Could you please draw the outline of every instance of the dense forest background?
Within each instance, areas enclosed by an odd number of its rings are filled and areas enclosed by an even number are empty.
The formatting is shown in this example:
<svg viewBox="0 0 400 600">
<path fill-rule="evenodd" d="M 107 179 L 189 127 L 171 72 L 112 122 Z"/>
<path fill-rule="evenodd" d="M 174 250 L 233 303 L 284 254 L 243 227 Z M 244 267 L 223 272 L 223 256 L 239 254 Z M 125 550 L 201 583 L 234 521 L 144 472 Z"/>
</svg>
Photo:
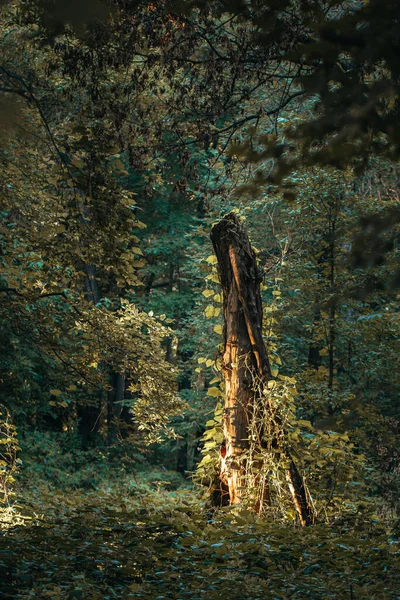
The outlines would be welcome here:
<svg viewBox="0 0 400 600">
<path fill-rule="evenodd" d="M 115 0 L 18 0 L 0 3 L 0 203 L 0 598 L 147 598 L 396 599 L 400 590 L 398 537 L 400 504 L 399 293 L 400 8 L 396 0 L 219 0 L 214 2 Z M 224 507 L 220 476 L 225 446 L 223 353 L 227 311 L 209 232 L 229 212 L 248 233 L 262 277 L 263 331 L 270 368 L 265 402 L 279 412 L 279 444 L 264 442 L 247 464 L 241 503 Z M 291 499 L 286 450 L 297 461 L 313 522 L 304 529 Z M 252 500 L 262 475 L 270 487 L 269 501 L 257 511 Z"/>
</svg>

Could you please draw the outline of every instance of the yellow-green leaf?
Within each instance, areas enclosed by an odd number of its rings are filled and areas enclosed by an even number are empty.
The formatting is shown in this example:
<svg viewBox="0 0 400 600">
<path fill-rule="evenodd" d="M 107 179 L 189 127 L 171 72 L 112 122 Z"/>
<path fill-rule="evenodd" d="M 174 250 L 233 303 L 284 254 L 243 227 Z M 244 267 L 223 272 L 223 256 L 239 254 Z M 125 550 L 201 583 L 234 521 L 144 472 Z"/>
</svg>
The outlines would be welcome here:
<svg viewBox="0 0 400 600">
<path fill-rule="evenodd" d="M 301 427 L 305 427 L 311 430 L 313 429 L 311 422 L 307 420 L 298 420 L 297 423 L 297 425 Z"/>
<path fill-rule="evenodd" d="M 223 392 L 218 388 L 216 387 L 212 387 L 207 390 L 207 395 L 213 397 L 219 397 L 223 396 Z"/>
<path fill-rule="evenodd" d="M 218 263 L 217 259 L 215 255 L 211 255 L 207 257 L 206 260 L 209 264 L 214 265 Z"/>
<path fill-rule="evenodd" d="M 215 272 L 216 273 L 212 273 L 205 277 L 207 278 L 204 279 L 209 280 L 215 283 L 220 283 L 220 281 L 217 273 Z"/>
<path fill-rule="evenodd" d="M 209 305 L 205 310 L 206 317 L 209 318 L 215 317 L 219 316 L 220 312 L 220 308 Z"/>
<path fill-rule="evenodd" d="M 207 289 L 202 292 L 202 293 L 206 298 L 211 297 L 214 293 L 214 291 L 209 289 Z"/>
</svg>

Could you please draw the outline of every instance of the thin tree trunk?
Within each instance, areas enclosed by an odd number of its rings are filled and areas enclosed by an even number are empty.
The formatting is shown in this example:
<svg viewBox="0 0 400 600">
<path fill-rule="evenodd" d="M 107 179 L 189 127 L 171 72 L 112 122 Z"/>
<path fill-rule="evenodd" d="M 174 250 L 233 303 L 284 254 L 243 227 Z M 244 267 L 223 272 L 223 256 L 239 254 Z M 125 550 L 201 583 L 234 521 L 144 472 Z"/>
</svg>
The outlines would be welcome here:
<svg viewBox="0 0 400 600">
<path fill-rule="evenodd" d="M 117 421 L 121 416 L 123 406 L 122 403 L 124 399 L 125 381 L 125 374 L 121 373 L 113 372 L 110 380 L 111 388 L 108 392 L 107 397 L 107 443 L 109 446 L 115 444 L 118 440 L 118 432 Z"/>
<path fill-rule="evenodd" d="M 78 405 L 78 432 L 80 436 L 83 448 L 87 448 L 95 441 L 100 425 L 100 419 L 102 404 L 102 392 L 99 392 L 98 398 L 86 402 Z M 84 281 L 86 300 L 95 306 L 100 300 L 100 292 L 96 277 L 96 268 L 92 265 L 84 265 L 85 274 Z"/>
<path fill-rule="evenodd" d="M 78 431 L 83 448 L 86 449 L 94 442 L 99 429 L 101 408 L 100 402 L 97 399 L 95 402 L 78 405 L 77 409 L 78 423 Z"/>
<path fill-rule="evenodd" d="M 263 397 L 263 391 L 271 375 L 270 365 L 262 334 L 262 306 L 260 288 L 262 277 L 257 267 L 255 254 L 250 244 L 247 233 L 237 217 L 232 212 L 212 228 L 211 238 L 218 261 L 218 267 L 223 294 L 224 324 L 224 350 L 222 360 L 222 367 L 225 384 L 224 432 L 225 440 L 221 450 L 221 480 L 228 486 L 229 492 L 230 504 L 241 504 L 248 494 L 246 486 L 247 457 L 250 446 L 249 436 L 256 434 L 256 442 L 261 453 L 264 437 L 261 418 L 254 412 Z M 269 406 L 270 417 L 274 424 L 275 437 L 272 443 L 276 450 L 289 459 L 290 466 L 287 472 L 288 483 L 293 495 L 294 502 L 301 524 L 307 525 L 312 523 L 312 512 L 308 502 L 305 488 L 302 478 L 287 449 L 280 425 L 279 417 L 274 408 Z M 264 503 L 269 502 L 269 490 L 268 483 L 259 486 L 258 494 L 253 497 L 253 508 L 260 511 Z M 250 430 L 250 421 L 257 424 L 257 432 Z M 262 464 L 252 466 L 258 466 L 261 472 Z"/>
<path fill-rule="evenodd" d="M 185 434 L 184 438 L 180 442 L 177 448 L 177 452 L 176 471 L 184 476 L 185 476 L 188 470 L 188 434 Z"/>
<path fill-rule="evenodd" d="M 334 298 L 336 285 L 335 278 L 336 257 L 335 248 L 336 239 L 335 238 L 335 230 L 336 220 L 334 216 L 331 223 L 329 235 L 330 239 L 329 244 L 329 254 L 330 270 L 329 274 L 330 294 L 329 327 L 328 343 L 329 361 L 329 377 L 328 386 L 329 390 L 333 390 L 334 374 L 335 348 L 336 328 L 336 302 Z"/>
</svg>

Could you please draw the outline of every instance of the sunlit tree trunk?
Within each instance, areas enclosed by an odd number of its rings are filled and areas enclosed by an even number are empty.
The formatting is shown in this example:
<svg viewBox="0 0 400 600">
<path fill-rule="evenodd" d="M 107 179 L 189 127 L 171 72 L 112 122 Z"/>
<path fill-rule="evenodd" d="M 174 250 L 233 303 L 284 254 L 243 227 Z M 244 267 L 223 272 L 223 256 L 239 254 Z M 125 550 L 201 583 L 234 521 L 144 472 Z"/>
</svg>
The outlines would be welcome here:
<svg viewBox="0 0 400 600">
<path fill-rule="evenodd" d="M 225 384 L 224 430 L 225 442 L 221 448 L 221 480 L 228 486 L 229 492 L 230 504 L 241 504 L 248 494 L 246 483 L 247 456 L 250 445 L 249 435 L 260 450 L 263 446 L 263 423 L 254 413 L 257 408 L 257 399 L 263 399 L 263 388 L 271 377 L 270 365 L 262 334 L 262 306 L 260 290 L 261 275 L 257 267 L 255 254 L 250 244 L 246 230 L 235 215 L 231 213 L 212 228 L 211 237 L 218 261 L 218 267 L 223 294 L 224 324 L 224 350 L 222 358 L 222 367 Z M 308 503 L 302 478 L 287 449 L 276 411 L 271 407 L 270 417 L 274 420 L 276 432 L 273 443 L 277 452 L 281 451 L 290 464 L 287 474 L 288 482 L 301 523 L 305 525 L 312 522 L 311 508 Z M 253 509 L 260 511 L 264 504 L 269 502 L 268 481 L 266 485 L 260 485 L 258 493 L 252 496 Z M 250 421 L 257 424 L 255 430 L 250 428 Z M 253 468 L 259 466 L 261 471 L 262 464 L 252 464 Z"/>
</svg>

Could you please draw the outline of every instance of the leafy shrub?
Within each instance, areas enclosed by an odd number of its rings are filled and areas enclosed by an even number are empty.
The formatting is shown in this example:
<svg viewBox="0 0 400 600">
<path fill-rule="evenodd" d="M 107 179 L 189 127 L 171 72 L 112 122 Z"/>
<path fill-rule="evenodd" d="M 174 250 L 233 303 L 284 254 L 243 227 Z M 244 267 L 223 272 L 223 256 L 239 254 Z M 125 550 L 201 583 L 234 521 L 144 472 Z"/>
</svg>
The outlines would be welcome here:
<svg viewBox="0 0 400 600">
<path fill-rule="evenodd" d="M 16 455 L 20 449 L 18 444 L 16 428 L 12 423 L 9 412 L 4 406 L 0 405 L 0 494 L 2 494 L 0 501 L 7 503 L 13 494 L 12 487 L 15 481 L 14 476 L 18 468 L 20 460 Z"/>
</svg>

